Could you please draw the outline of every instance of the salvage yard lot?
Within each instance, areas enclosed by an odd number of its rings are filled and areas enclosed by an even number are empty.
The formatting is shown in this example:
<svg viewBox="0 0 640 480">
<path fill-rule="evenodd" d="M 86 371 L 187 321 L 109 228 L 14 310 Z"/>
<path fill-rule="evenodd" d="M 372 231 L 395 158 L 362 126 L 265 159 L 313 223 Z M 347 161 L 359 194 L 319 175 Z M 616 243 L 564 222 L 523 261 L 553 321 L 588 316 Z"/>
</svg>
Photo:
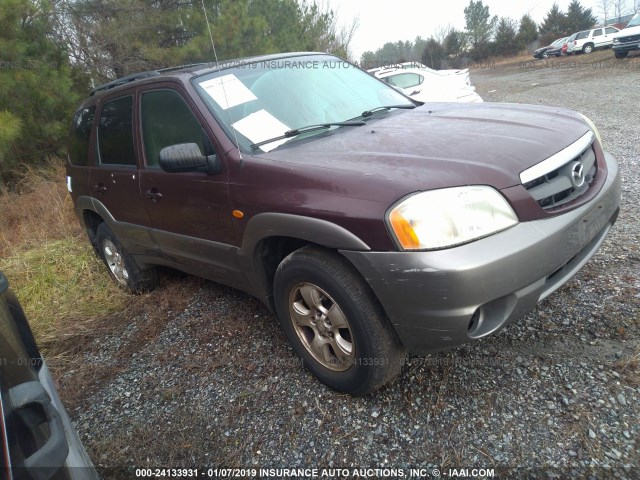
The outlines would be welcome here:
<svg viewBox="0 0 640 480">
<path fill-rule="evenodd" d="M 639 465 L 640 419 L 640 223 L 638 119 L 640 56 L 615 61 L 611 51 L 533 63 L 526 60 L 472 69 L 471 78 L 484 100 L 571 107 L 590 117 L 600 129 L 606 149 L 619 160 L 623 182 L 623 205 L 618 221 L 599 252 L 574 279 L 523 320 L 488 338 L 440 354 L 409 360 L 396 380 L 367 398 L 353 398 L 330 391 L 300 367 L 273 315 L 258 301 L 238 291 L 167 271 L 158 290 L 136 299 L 122 312 L 102 318 L 83 334 L 84 340 L 66 346 L 73 358 L 51 359 L 64 401 L 95 464 L 101 467 L 388 468 L 493 468 L 504 477 L 555 474 L 576 479 L 590 474 L 602 479 L 616 472 L 623 478 L 636 478 Z M 116 470 L 104 469 L 103 476 L 116 478 Z"/>
</svg>

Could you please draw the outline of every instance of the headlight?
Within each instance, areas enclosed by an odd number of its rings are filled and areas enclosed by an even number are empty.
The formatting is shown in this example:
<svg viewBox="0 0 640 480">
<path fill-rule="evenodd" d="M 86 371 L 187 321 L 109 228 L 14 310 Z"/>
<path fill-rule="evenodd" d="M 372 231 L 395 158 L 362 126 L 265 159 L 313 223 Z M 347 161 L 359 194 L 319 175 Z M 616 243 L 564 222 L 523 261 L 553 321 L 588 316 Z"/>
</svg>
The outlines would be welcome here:
<svg viewBox="0 0 640 480">
<path fill-rule="evenodd" d="M 440 249 L 462 244 L 487 236 L 516 225 L 519 221 L 513 210 L 503 196 L 490 186 L 468 186 L 449 188 L 418 193 L 403 200 L 389 211 L 387 218 L 390 227 L 399 245 L 405 250 Z"/>
<path fill-rule="evenodd" d="M 586 116 L 582 114 L 581 115 L 585 121 L 592 130 L 596 136 L 602 148 L 604 148 L 601 136 L 597 128 L 591 119 Z"/>
</svg>

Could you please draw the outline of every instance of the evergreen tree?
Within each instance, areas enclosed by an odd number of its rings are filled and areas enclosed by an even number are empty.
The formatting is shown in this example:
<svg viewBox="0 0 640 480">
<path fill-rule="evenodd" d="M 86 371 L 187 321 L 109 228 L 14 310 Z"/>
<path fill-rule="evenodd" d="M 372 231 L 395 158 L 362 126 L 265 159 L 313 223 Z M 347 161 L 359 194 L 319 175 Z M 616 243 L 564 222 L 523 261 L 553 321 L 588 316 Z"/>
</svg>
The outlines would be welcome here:
<svg viewBox="0 0 640 480">
<path fill-rule="evenodd" d="M 422 63 L 428 67 L 435 69 L 440 69 L 443 61 L 446 56 L 446 52 L 441 44 L 433 38 L 430 38 L 427 42 L 421 58 Z"/>
<path fill-rule="evenodd" d="M 371 51 L 365 51 L 361 56 L 359 63 L 360 67 L 364 69 L 369 69 L 379 67 L 379 61 L 375 52 Z"/>
<path fill-rule="evenodd" d="M 472 50 L 472 55 L 475 60 L 488 57 L 488 47 L 493 35 L 494 29 L 497 22 L 497 17 L 490 18 L 489 7 L 484 5 L 481 0 L 470 0 L 469 4 L 464 10 L 466 25 L 466 29 Z"/>
<path fill-rule="evenodd" d="M 573 33 L 567 24 L 567 17 L 560 9 L 557 3 L 554 3 L 552 7 L 547 14 L 540 26 L 539 31 L 542 42 L 546 45 L 559 38 Z"/>
<path fill-rule="evenodd" d="M 521 17 L 517 38 L 517 41 L 520 47 L 520 48 L 524 48 L 539 38 L 538 29 L 537 25 L 529 15 L 526 14 Z"/>
<path fill-rule="evenodd" d="M 380 48 L 374 52 L 368 51 L 362 54 L 360 61 L 362 66 L 366 68 L 371 68 L 396 64 L 412 61 L 420 61 L 422 53 L 426 44 L 425 40 L 418 36 L 414 42 L 408 41 L 387 42 Z"/>
<path fill-rule="evenodd" d="M 519 45 L 517 41 L 517 23 L 512 19 L 501 17 L 497 25 L 495 35 L 493 46 L 493 52 L 498 55 L 512 55 L 518 52 L 519 48 Z"/>
<path fill-rule="evenodd" d="M 443 46 L 447 55 L 451 56 L 455 58 L 459 57 L 465 52 L 467 43 L 467 37 L 463 31 L 457 30 L 452 28 L 448 33 L 444 40 Z"/>
<path fill-rule="evenodd" d="M 592 13 L 591 8 L 583 8 L 579 0 L 572 0 L 568 7 L 566 17 L 566 33 L 571 33 L 592 28 L 596 24 L 597 20 Z"/>
<path fill-rule="evenodd" d="M 67 128 L 78 98 L 72 91 L 73 84 L 65 50 L 52 39 L 51 9 L 47 3 L 37 0 L 0 0 L 0 58 L 4 66 L 0 70 L 0 175 L 5 175 L 20 164 L 37 162 L 45 159 L 49 155 L 63 155 Z"/>
<path fill-rule="evenodd" d="M 413 43 L 411 50 L 411 57 L 407 60 L 411 61 L 420 62 L 422 57 L 422 53 L 423 53 L 427 45 L 428 40 L 426 40 L 419 36 L 417 36 Z"/>
<path fill-rule="evenodd" d="M 69 6 L 72 35 L 67 35 L 74 58 L 80 65 L 86 65 L 90 76 L 97 83 L 141 71 L 182 64 L 214 61 L 209 28 L 214 41 L 218 60 L 222 60 L 283 51 L 317 50 L 335 53 L 344 57 L 348 57 L 348 45 L 356 25 L 346 30 L 339 29 L 333 11 L 321 8 L 317 3 L 292 0 L 209 0 L 205 1 L 206 17 L 199 0 L 77 0 Z"/>
</svg>

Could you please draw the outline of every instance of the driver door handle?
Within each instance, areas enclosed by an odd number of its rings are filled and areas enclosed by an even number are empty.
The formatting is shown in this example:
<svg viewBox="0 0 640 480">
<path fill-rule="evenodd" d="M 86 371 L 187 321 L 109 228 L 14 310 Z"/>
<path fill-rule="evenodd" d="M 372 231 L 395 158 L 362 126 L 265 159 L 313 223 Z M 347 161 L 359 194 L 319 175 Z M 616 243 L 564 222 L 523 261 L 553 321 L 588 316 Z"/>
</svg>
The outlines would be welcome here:
<svg viewBox="0 0 640 480">
<path fill-rule="evenodd" d="M 155 188 L 155 187 L 145 191 L 145 195 L 149 198 L 154 202 L 156 202 L 162 199 L 163 195 L 159 192 L 157 188 Z"/>
</svg>

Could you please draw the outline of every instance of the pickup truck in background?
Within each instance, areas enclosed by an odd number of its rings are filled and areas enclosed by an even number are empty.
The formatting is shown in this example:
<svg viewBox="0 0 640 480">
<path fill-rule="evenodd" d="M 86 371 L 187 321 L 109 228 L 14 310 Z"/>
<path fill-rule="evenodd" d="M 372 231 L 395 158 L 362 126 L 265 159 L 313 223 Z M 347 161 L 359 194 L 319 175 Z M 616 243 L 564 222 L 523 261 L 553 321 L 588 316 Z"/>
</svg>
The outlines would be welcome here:
<svg viewBox="0 0 640 480">
<path fill-rule="evenodd" d="M 617 34 L 614 39 L 612 48 L 617 59 L 621 59 L 627 57 L 628 53 L 631 51 L 640 49 L 640 13 L 637 13 L 629 22 L 626 27 Z"/>
</svg>

